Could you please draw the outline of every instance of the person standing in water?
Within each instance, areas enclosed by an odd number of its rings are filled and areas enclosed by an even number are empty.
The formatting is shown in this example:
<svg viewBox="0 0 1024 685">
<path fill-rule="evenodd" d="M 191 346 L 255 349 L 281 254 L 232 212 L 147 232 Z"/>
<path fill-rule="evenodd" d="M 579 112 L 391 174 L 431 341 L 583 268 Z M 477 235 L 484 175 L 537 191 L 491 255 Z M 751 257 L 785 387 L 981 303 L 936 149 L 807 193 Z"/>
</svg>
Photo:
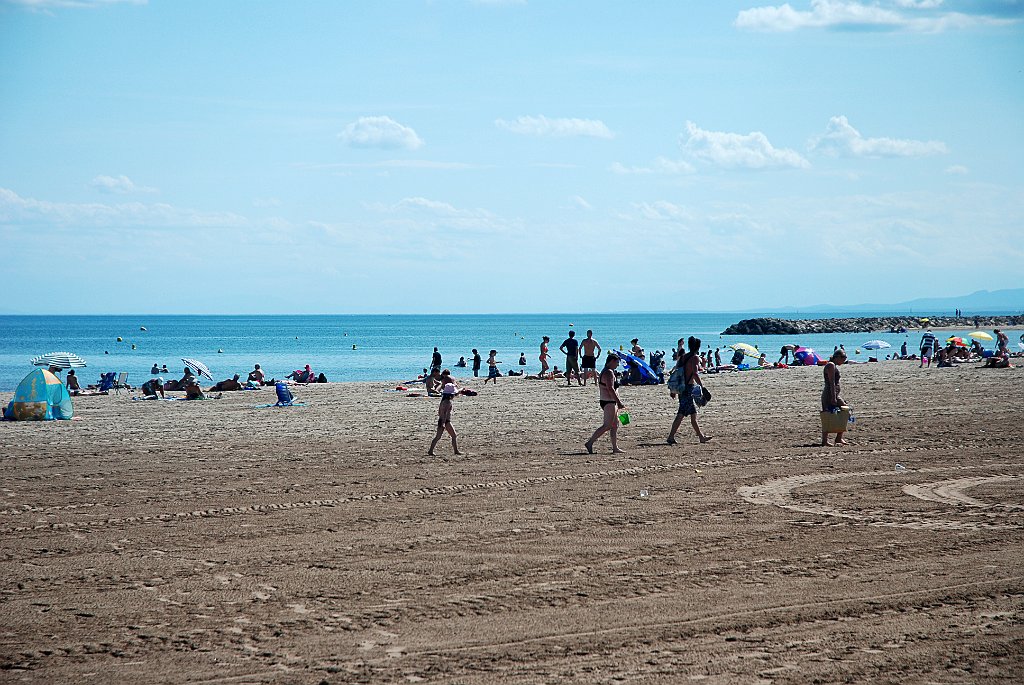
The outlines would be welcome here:
<svg viewBox="0 0 1024 685">
<path fill-rule="evenodd" d="M 619 365 L 619 357 L 613 353 L 609 353 L 606 359 L 604 367 L 597 381 L 600 389 L 599 403 L 603 413 L 603 423 L 584 445 L 588 453 L 593 454 L 594 442 L 606 432 L 610 432 L 610 437 L 613 454 L 622 454 L 625 452 L 619 449 L 617 443 L 617 432 L 619 424 L 617 413 L 617 409 L 623 409 L 624 405 L 618 396 L 615 387 L 615 376 L 614 369 Z"/>
<path fill-rule="evenodd" d="M 847 404 L 840 394 L 841 390 L 840 383 L 841 374 L 838 367 L 846 361 L 847 357 L 845 350 L 841 349 L 835 351 L 830 360 L 823 368 L 824 378 L 824 386 L 821 398 L 822 412 L 830 412 Z M 844 432 L 836 432 L 835 445 L 847 444 L 843 437 Z M 831 446 L 828 441 L 829 432 L 822 430 L 822 446 Z"/>
<path fill-rule="evenodd" d="M 427 454 L 430 456 L 435 456 L 434 449 L 444 432 L 447 431 L 451 437 L 454 455 L 461 455 L 457 443 L 457 435 L 451 421 L 453 405 L 453 400 L 456 393 L 456 389 L 454 383 L 447 383 L 443 388 L 439 405 L 438 412 L 437 429 Z"/>
</svg>

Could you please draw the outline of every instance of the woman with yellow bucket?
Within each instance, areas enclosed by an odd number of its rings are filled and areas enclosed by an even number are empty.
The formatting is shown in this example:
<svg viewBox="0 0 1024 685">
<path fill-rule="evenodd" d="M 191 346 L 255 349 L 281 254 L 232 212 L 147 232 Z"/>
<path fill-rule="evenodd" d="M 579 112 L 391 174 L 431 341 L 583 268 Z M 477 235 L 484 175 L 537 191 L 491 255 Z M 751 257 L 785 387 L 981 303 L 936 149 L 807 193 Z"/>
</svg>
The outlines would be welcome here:
<svg viewBox="0 0 1024 685">
<path fill-rule="evenodd" d="M 841 375 L 838 367 L 844 363 L 847 359 L 846 351 L 839 347 L 832 355 L 829 362 L 823 367 L 824 379 L 824 387 L 821 399 L 822 410 L 821 414 L 822 426 L 822 446 L 831 446 L 827 438 L 831 432 L 836 434 L 835 445 L 847 444 L 843 437 L 849 418 L 849 408 L 841 396 L 841 390 L 840 383 Z"/>
</svg>

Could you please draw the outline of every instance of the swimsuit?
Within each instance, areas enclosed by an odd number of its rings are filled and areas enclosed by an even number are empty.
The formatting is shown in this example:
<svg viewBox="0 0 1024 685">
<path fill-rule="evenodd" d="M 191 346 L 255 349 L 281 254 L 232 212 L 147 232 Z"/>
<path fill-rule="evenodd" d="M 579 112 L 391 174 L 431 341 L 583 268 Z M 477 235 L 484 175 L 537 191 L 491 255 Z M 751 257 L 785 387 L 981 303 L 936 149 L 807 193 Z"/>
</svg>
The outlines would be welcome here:
<svg viewBox="0 0 1024 685">
<path fill-rule="evenodd" d="M 596 357 L 591 355 L 584 354 L 582 357 L 582 368 L 587 369 L 596 369 Z"/>
<path fill-rule="evenodd" d="M 614 400 L 600 400 L 599 402 L 602 409 L 608 405 L 612 405 L 618 403 Z"/>
<path fill-rule="evenodd" d="M 829 411 L 840 406 L 832 404 L 832 398 L 833 396 L 830 390 L 830 386 L 827 375 L 825 375 L 825 385 L 822 394 L 822 411 Z M 840 380 L 841 376 L 838 366 L 835 369 L 835 396 L 839 398 L 840 388 Z M 828 371 L 823 371 L 824 375 Z M 827 370 L 827 366 L 824 368 Z"/>
</svg>

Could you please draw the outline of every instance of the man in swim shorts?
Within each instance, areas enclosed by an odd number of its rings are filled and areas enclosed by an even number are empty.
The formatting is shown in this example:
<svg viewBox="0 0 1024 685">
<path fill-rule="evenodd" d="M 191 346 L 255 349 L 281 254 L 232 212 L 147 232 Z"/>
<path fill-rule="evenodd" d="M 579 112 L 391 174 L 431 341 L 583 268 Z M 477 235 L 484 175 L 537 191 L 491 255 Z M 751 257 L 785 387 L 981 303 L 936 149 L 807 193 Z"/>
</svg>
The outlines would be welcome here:
<svg viewBox="0 0 1024 685">
<path fill-rule="evenodd" d="M 583 384 L 586 385 L 588 376 L 588 372 L 593 374 L 596 382 L 597 378 L 596 365 L 597 358 L 601 353 L 601 347 L 598 342 L 594 339 L 592 330 L 587 330 L 586 337 L 580 344 L 582 355 L 582 374 Z"/>
<path fill-rule="evenodd" d="M 575 338 L 575 332 L 570 330 L 568 334 L 569 337 L 562 343 L 559 349 L 566 354 L 566 360 L 565 377 L 567 381 L 567 385 L 571 385 L 572 374 L 575 374 L 578 385 L 583 385 L 581 378 L 578 353 L 579 349 L 579 342 Z"/>
</svg>

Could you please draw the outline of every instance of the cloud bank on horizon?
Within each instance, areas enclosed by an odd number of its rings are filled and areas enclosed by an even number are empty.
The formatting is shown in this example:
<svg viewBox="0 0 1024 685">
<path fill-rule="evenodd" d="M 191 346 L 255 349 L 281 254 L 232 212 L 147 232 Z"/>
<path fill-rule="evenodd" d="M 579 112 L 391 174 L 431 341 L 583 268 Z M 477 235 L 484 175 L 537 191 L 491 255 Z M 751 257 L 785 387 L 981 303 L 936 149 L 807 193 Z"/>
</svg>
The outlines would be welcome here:
<svg viewBox="0 0 1024 685">
<path fill-rule="evenodd" d="M 1024 212 L 1022 52 L 1024 2 L 1016 0 L 826 0 L 758 5 L 754 2 L 663 4 L 625 11 L 619 2 L 595 2 L 585 16 L 571 8 L 492 0 L 410 4 L 401 17 L 377 5 L 275 8 L 253 18 L 234 0 L 189 9 L 137 0 L 0 0 L 0 74 L 8 103 L 0 117 L 0 244 L 4 244 L 5 311 L 98 312 L 449 312 L 765 308 L 821 302 L 899 301 L 937 294 L 960 273 L 978 287 L 1019 288 Z M 51 255 L 56 244 L 66 268 L 51 276 L 52 291 L 29 286 L 31 265 Z M 122 270 L 131 285 L 75 274 Z M 270 274 L 287 271 L 287 290 Z"/>
</svg>

